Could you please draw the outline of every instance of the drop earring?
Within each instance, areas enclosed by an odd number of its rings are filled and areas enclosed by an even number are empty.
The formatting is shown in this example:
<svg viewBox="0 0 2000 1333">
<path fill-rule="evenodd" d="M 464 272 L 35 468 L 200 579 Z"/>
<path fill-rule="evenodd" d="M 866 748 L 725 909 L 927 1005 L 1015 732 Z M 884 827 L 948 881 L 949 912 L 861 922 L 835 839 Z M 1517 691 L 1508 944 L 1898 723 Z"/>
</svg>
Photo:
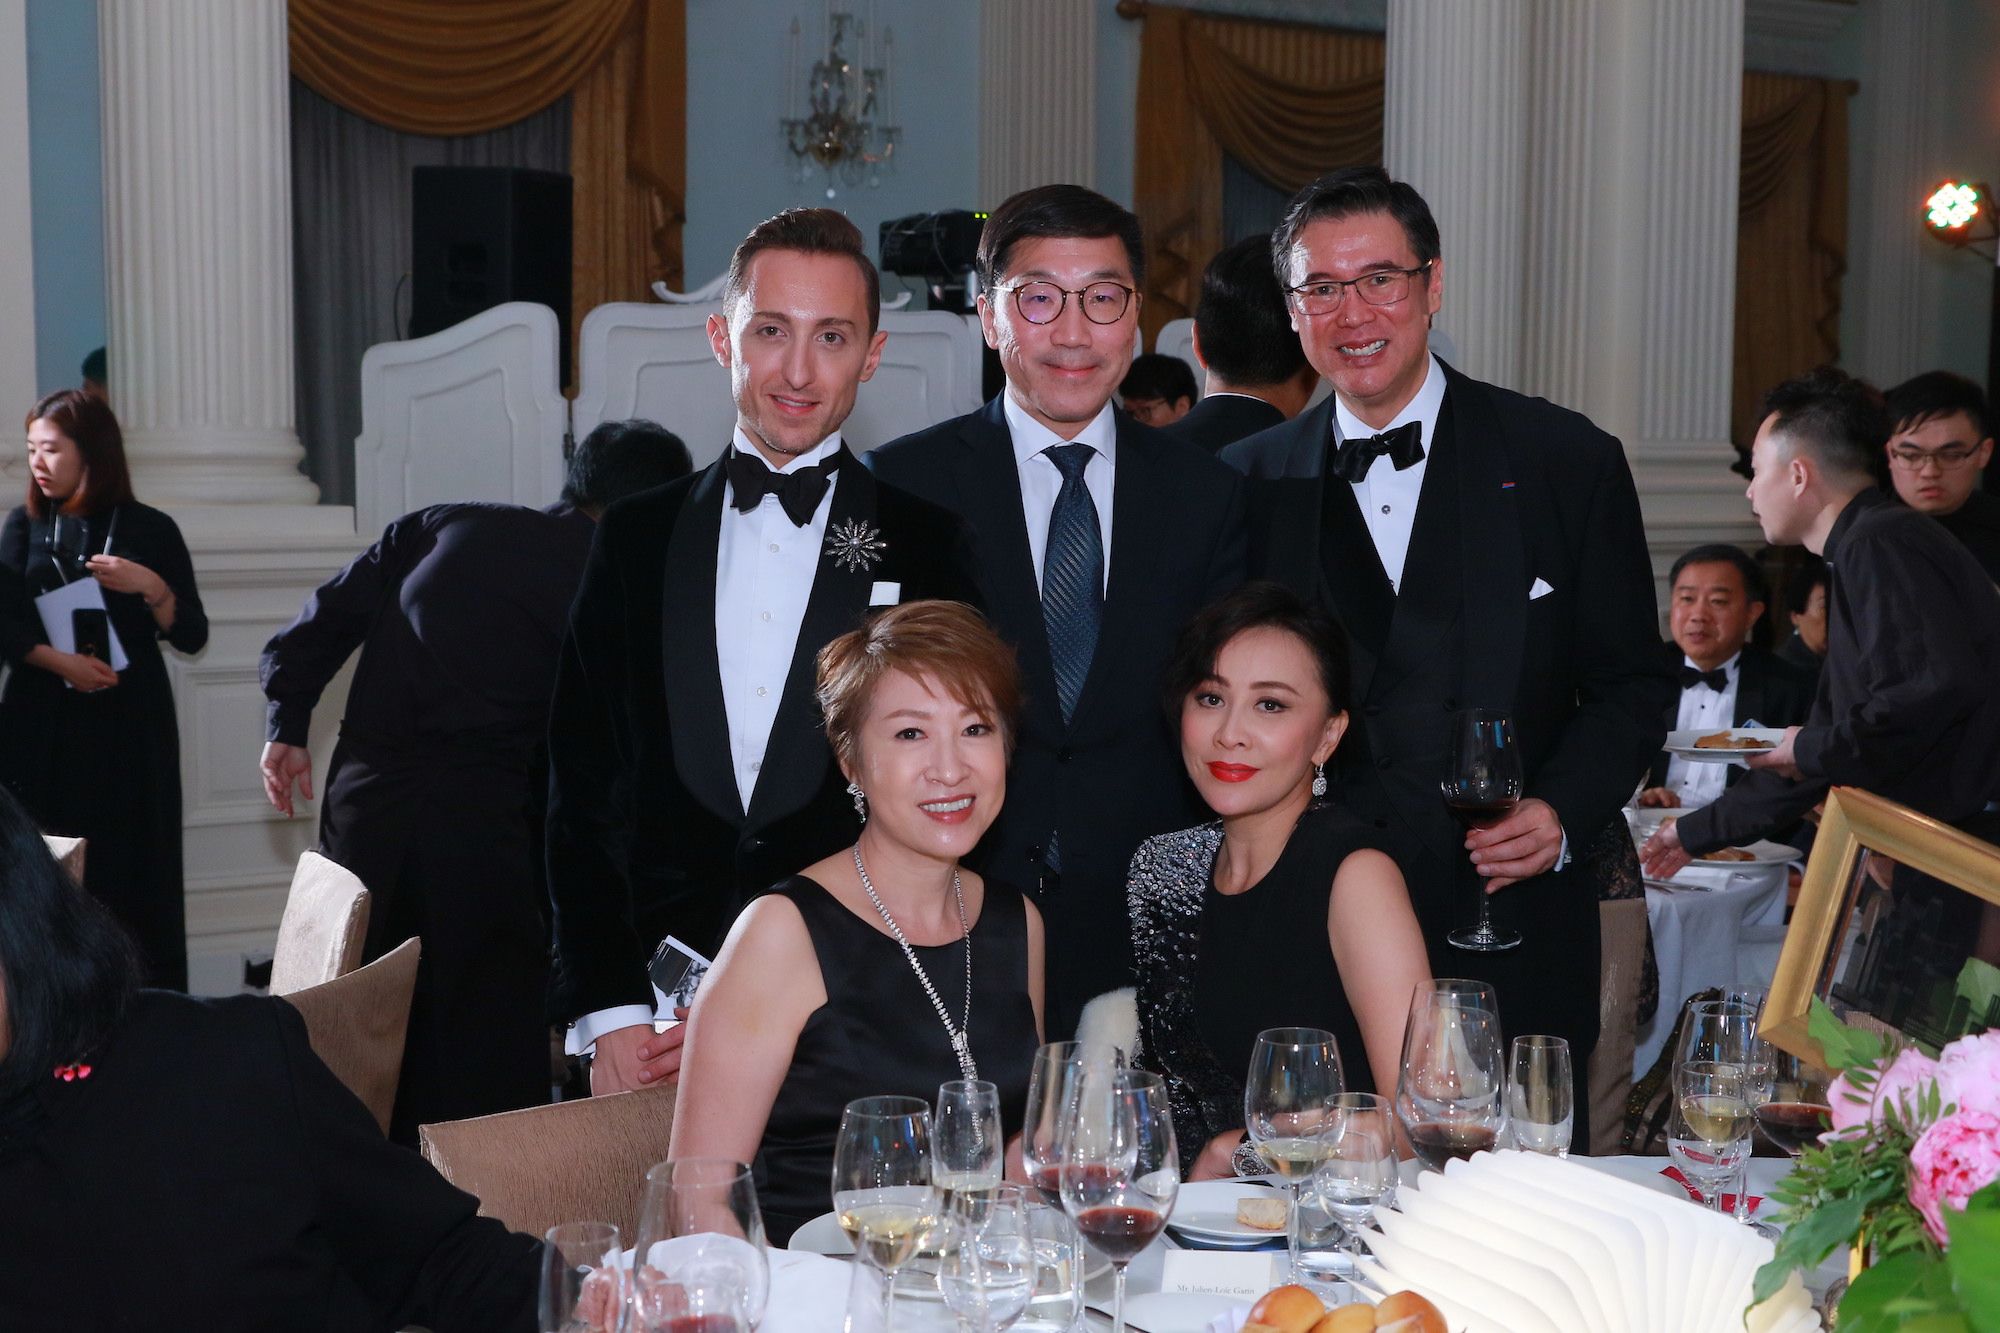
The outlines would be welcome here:
<svg viewBox="0 0 2000 1333">
<path fill-rule="evenodd" d="M 851 797 L 858 818 L 864 825 L 867 819 L 867 811 L 866 798 L 864 793 L 857 783 L 851 782 L 847 785 L 847 792 Z"/>
<path fill-rule="evenodd" d="M 1327 794 L 1328 786 L 1323 764 L 1317 763 L 1314 766 L 1314 776 L 1311 786 L 1311 795 L 1316 798 L 1322 798 Z"/>
</svg>

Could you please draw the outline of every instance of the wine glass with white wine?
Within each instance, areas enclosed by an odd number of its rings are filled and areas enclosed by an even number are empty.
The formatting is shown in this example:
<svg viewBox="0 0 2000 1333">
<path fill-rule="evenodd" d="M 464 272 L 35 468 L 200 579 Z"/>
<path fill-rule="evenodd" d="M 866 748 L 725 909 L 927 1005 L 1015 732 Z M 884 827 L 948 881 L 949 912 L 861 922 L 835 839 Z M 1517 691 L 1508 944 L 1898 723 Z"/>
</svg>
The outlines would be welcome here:
<svg viewBox="0 0 2000 1333">
<path fill-rule="evenodd" d="M 937 1196 L 932 1181 L 932 1110 L 921 1098 L 880 1096 L 853 1100 L 844 1108 L 836 1142 L 832 1178 L 833 1201 L 837 1219 L 864 1263 L 880 1276 L 882 1287 L 881 1314 L 884 1333 L 892 1329 L 895 1273 L 921 1250 L 937 1218 Z"/>
<path fill-rule="evenodd" d="M 1332 1113 L 1333 1101 L 1344 1089 L 1343 1073 L 1335 1038 L 1327 1030 L 1311 1028 L 1279 1028 L 1263 1031 L 1255 1039 L 1245 1084 L 1244 1107 L 1246 1133 L 1272 1172 L 1284 1180 L 1292 1196 L 1288 1213 L 1287 1233 L 1291 1280 L 1300 1281 L 1299 1190 L 1330 1152 L 1335 1124 Z"/>
</svg>

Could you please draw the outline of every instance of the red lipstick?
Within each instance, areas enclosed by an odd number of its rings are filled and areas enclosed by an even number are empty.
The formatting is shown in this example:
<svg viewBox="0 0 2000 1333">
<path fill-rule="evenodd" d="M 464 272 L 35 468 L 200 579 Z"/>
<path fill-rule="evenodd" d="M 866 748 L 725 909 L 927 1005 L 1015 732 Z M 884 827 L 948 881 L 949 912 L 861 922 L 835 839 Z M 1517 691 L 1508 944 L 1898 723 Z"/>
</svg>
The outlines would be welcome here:
<svg viewBox="0 0 2000 1333">
<path fill-rule="evenodd" d="M 1233 783 L 1247 781 L 1260 771 L 1257 767 L 1241 764 L 1212 762 L 1207 765 L 1211 775 L 1218 781 Z"/>
</svg>

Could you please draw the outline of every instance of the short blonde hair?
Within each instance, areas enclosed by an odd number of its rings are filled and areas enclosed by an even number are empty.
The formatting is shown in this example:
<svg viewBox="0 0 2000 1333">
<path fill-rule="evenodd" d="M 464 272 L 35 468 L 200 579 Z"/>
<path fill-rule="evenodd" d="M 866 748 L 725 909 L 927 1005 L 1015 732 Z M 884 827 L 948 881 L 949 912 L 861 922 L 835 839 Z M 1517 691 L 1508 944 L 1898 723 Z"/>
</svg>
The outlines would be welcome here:
<svg viewBox="0 0 2000 1333">
<path fill-rule="evenodd" d="M 956 601 L 928 600 L 900 604 L 882 612 L 862 627 L 832 640 L 818 653 L 816 693 L 830 743 L 843 766 L 852 770 L 860 731 L 876 686 L 891 671 L 936 681 L 954 699 L 985 716 L 999 730 L 1011 758 L 1023 693 L 1015 652 L 976 609 Z"/>
</svg>

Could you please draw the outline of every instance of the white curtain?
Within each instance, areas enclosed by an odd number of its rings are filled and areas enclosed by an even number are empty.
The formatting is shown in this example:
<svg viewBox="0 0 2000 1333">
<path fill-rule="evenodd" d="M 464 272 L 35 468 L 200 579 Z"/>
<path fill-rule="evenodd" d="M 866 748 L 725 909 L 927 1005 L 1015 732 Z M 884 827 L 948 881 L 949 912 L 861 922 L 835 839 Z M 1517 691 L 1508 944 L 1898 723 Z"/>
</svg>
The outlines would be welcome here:
<svg viewBox="0 0 2000 1333">
<path fill-rule="evenodd" d="M 354 496 L 353 442 L 361 426 L 359 369 L 368 346 L 401 338 L 408 325 L 412 167 L 424 165 L 508 166 L 568 172 L 571 110 L 567 96 L 529 118 L 491 133 L 447 138 L 402 134 L 355 115 L 322 98 L 294 78 L 290 86 L 296 337 L 297 430 L 306 451 L 305 467 L 327 503 L 352 504 Z"/>
</svg>

